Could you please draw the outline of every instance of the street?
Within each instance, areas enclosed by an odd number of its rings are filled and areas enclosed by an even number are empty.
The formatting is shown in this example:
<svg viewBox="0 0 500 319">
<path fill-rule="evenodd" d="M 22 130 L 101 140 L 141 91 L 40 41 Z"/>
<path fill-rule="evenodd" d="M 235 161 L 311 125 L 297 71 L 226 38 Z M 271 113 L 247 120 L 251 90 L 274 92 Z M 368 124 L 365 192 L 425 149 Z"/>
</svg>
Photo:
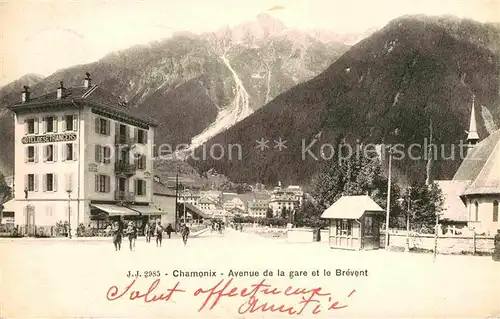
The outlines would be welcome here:
<svg viewBox="0 0 500 319">
<path fill-rule="evenodd" d="M 223 235 L 207 232 L 189 240 L 185 247 L 180 238 L 163 239 L 163 247 L 157 249 L 154 239 L 148 244 L 142 236 L 138 239 L 135 251 L 129 251 L 127 239 L 123 241 L 122 250 L 115 253 L 111 240 L 51 239 L 0 239 L 1 284 L 0 297 L 1 302 L 0 315 L 4 317 L 85 317 L 240 318 L 285 317 L 289 315 L 258 311 L 239 316 L 238 309 L 248 298 L 239 297 L 224 298 L 210 311 L 208 305 L 199 312 L 205 298 L 192 294 L 199 288 L 210 288 L 230 275 L 235 276 L 232 284 L 240 288 L 259 283 L 263 279 L 272 286 L 284 289 L 288 287 L 311 289 L 320 287 L 331 295 L 320 300 L 321 310 L 316 317 L 470 317 L 500 316 L 500 263 L 494 263 L 490 257 L 438 255 L 435 263 L 431 254 L 416 254 L 389 252 L 383 250 L 362 252 L 333 250 L 324 243 L 309 243 L 289 244 L 283 238 L 273 239 L 227 229 Z M 148 303 L 127 298 L 110 301 L 108 291 L 112 285 L 121 291 L 135 279 L 126 277 L 129 272 L 143 274 L 134 287 L 146 293 L 158 271 L 161 275 L 156 294 L 164 293 L 178 282 L 184 292 L 173 295 L 169 301 Z M 258 299 L 271 303 L 294 305 L 301 301 L 300 297 L 272 296 L 261 294 Z M 204 271 L 217 277 L 173 277 L 190 271 Z M 335 300 L 348 307 L 336 310 L 328 310 L 328 306 Z M 301 314 L 303 318 L 311 318 L 314 307 L 311 303 Z"/>
</svg>

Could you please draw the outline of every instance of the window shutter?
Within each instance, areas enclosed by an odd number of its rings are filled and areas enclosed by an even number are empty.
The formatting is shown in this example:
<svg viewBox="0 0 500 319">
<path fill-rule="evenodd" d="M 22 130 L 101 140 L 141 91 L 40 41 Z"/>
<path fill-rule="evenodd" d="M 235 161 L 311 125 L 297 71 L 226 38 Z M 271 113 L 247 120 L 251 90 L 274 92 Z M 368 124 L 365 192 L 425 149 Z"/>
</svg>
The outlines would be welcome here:
<svg viewBox="0 0 500 319">
<path fill-rule="evenodd" d="M 146 130 L 144 130 L 144 135 L 143 133 L 144 140 L 144 144 L 147 144 L 148 142 L 148 131 Z"/>
<path fill-rule="evenodd" d="M 40 146 L 36 145 L 34 147 L 34 161 L 36 164 L 39 160 L 39 155 L 38 153 L 39 147 Z"/>
<path fill-rule="evenodd" d="M 45 146 L 43 146 L 43 162 L 46 162 L 48 154 L 48 148 L 45 144 Z"/>
<path fill-rule="evenodd" d="M 62 132 L 68 131 L 67 130 L 67 126 L 66 117 L 64 114 L 61 118 Z"/>
<path fill-rule="evenodd" d="M 95 119 L 95 131 L 96 133 L 100 133 L 100 120 L 97 116 Z"/>
<path fill-rule="evenodd" d="M 24 188 L 25 190 L 28 186 L 28 174 L 25 174 L 24 177 Z"/>
<path fill-rule="evenodd" d="M 37 192 L 38 192 L 39 182 L 39 176 L 38 174 L 34 174 L 34 191 Z"/>
<path fill-rule="evenodd" d="M 108 135 L 110 135 L 111 126 L 110 128 L 111 124 L 111 121 L 109 120 L 105 121 L 107 122 L 106 129 L 106 135 L 110 136 Z"/>
<path fill-rule="evenodd" d="M 26 146 L 25 145 L 24 152 L 24 162 L 27 163 L 28 161 L 28 154 L 29 156 L 28 148 L 30 147 Z"/>
<path fill-rule="evenodd" d="M 58 132 L 58 118 L 59 117 L 55 116 L 53 118 L 53 132 Z"/>
<path fill-rule="evenodd" d="M 97 174 L 95 174 L 95 192 L 99 192 L 99 175 Z"/>
<path fill-rule="evenodd" d="M 45 117 L 43 117 L 41 123 L 41 132 L 45 133 L 47 132 L 46 130 L 46 126 Z"/>
<path fill-rule="evenodd" d="M 106 192 L 108 192 L 109 194 L 110 190 L 110 176 L 106 176 L 106 181 L 105 188 Z"/>
<path fill-rule="evenodd" d="M 42 180 L 43 192 L 46 192 L 47 190 L 47 174 L 43 174 L 42 176 Z"/>
<path fill-rule="evenodd" d="M 58 182 L 57 176 L 58 175 L 54 173 L 52 176 L 53 176 L 53 191 L 56 192 L 57 192 L 57 187 L 58 185 L 57 180 Z"/>
<path fill-rule="evenodd" d="M 142 189 L 143 195 L 146 195 L 146 180 L 141 180 L 142 182 Z"/>
<path fill-rule="evenodd" d="M 138 141 L 138 129 L 136 126 L 134 129 L 134 142 L 137 143 Z"/>
<path fill-rule="evenodd" d="M 24 119 L 24 134 L 27 135 L 28 133 L 28 126 L 27 119 Z"/>
<path fill-rule="evenodd" d="M 73 173 L 68 173 L 66 177 L 66 189 L 69 190 L 73 190 L 73 184 L 72 186 L 73 178 Z"/>
<path fill-rule="evenodd" d="M 57 144 L 53 144 L 53 161 L 56 162 L 58 157 L 57 154 L 58 156 L 58 146 Z"/>
<path fill-rule="evenodd" d="M 78 131 L 78 123 L 79 125 L 78 119 L 78 115 L 73 115 L 73 131 Z"/>
<path fill-rule="evenodd" d="M 138 183 L 138 179 L 134 179 L 134 185 L 133 189 L 134 187 L 133 192 L 134 194 L 138 195 L 137 193 L 138 189 L 137 185 Z"/>
<path fill-rule="evenodd" d="M 78 147 L 76 143 L 71 144 L 74 146 L 72 147 L 73 153 L 73 160 L 75 161 L 77 160 L 77 156 L 78 152 L 77 151 L 77 147 Z"/>
<path fill-rule="evenodd" d="M 100 145 L 95 145 L 95 162 L 98 163 L 99 163 L 100 155 Z"/>
<path fill-rule="evenodd" d="M 34 119 L 34 133 L 37 134 L 38 134 L 40 130 L 39 131 L 39 127 L 40 123 L 38 118 Z"/>
<path fill-rule="evenodd" d="M 63 144 L 62 147 L 62 156 L 61 161 L 66 161 L 68 148 L 68 144 Z"/>
</svg>

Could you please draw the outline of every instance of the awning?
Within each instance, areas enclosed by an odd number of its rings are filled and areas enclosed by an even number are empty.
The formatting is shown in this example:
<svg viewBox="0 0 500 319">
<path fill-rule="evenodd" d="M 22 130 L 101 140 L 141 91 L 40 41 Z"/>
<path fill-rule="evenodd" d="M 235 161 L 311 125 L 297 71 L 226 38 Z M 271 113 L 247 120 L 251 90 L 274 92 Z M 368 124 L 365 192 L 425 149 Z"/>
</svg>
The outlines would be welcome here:
<svg viewBox="0 0 500 319">
<path fill-rule="evenodd" d="M 165 211 L 163 211 L 156 207 L 152 206 L 144 206 L 130 205 L 129 208 L 141 214 L 146 215 L 158 215 L 167 214 L 167 212 Z"/>
<path fill-rule="evenodd" d="M 1 211 L 8 212 L 15 212 L 16 210 L 16 204 L 14 199 L 12 199 L 2 204 L 3 208 L 3 210 Z"/>
<path fill-rule="evenodd" d="M 109 204 L 91 204 L 91 207 L 93 207 L 103 211 L 107 213 L 111 216 L 115 216 L 134 215 L 139 215 L 139 213 L 126 207 Z"/>
</svg>

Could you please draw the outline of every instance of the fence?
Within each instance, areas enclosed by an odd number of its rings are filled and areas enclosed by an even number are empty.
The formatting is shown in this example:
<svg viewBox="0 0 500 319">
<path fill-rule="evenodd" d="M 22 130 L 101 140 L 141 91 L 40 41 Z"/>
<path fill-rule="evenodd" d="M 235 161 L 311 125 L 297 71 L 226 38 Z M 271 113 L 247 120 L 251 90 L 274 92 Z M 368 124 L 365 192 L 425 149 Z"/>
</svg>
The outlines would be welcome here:
<svg viewBox="0 0 500 319">
<path fill-rule="evenodd" d="M 439 235 L 437 238 L 437 252 L 443 254 L 458 254 L 469 253 L 473 254 L 480 253 L 492 253 L 494 249 L 494 241 L 493 237 L 475 235 L 473 232 L 472 234 L 462 235 Z M 435 234 L 421 234 L 413 232 L 410 232 L 409 239 L 409 248 L 411 249 L 434 251 L 436 240 Z M 401 232 L 397 233 L 389 232 L 389 247 L 406 247 L 407 243 L 407 237 L 406 232 Z M 381 233 L 381 247 L 385 247 L 385 234 Z"/>
</svg>

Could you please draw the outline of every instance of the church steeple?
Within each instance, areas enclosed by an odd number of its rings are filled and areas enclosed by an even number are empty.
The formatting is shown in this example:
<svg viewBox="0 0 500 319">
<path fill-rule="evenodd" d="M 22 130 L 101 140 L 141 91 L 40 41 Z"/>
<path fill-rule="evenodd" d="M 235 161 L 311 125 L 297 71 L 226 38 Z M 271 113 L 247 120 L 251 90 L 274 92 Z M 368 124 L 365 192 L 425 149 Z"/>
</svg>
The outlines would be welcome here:
<svg viewBox="0 0 500 319">
<path fill-rule="evenodd" d="M 479 139 L 479 136 L 477 132 L 477 127 L 475 113 L 475 95 L 473 95 L 472 98 L 472 107 L 471 111 L 470 122 L 467 139 L 468 144 L 471 149 L 478 141 Z"/>
</svg>

